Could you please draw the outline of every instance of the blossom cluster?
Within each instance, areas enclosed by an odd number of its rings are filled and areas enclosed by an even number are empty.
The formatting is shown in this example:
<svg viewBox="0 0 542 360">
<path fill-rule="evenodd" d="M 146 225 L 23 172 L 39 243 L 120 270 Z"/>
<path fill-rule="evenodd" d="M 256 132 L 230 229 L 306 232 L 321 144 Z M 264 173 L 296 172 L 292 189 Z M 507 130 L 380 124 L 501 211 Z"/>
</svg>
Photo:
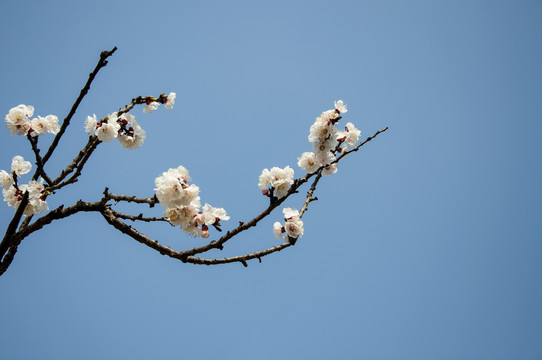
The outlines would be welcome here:
<svg viewBox="0 0 542 360">
<path fill-rule="evenodd" d="M 215 208 L 208 204 L 205 204 L 202 209 L 199 194 L 200 189 L 197 185 L 189 183 L 189 173 L 187 169 L 180 165 L 178 168 L 170 169 L 155 179 L 155 184 L 156 196 L 161 205 L 165 207 L 164 216 L 172 225 L 179 226 L 190 235 L 194 237 L 201 237 L 205 238 L 209 237 L 209 226 L 213 226 L 220 231 L 220 220 L 226 221 L 230 219 L 223 208 Z"/>
<path fill-rule="evenodd" d="M 299 213 L 297 210 L 290 208 L 284 208 L 283 211 L 285 221 L 284 224 L 278 223 L 280 222 L 275 222 L 273 226 L 273 232 L 276 238 L 280 240 L 283 236 L 285 234 L 292 239 L 296 239 L 302 236 L 304 232 L 303 223 L 300 218 Z"/>
<path fill-rule="evenodd" d="M 45 189 L 42 178 L 39 182 L 32 180 L 27 184 L 17 185 L 17 178 L 31 171 L 31 163 L 27 161 L 26 162 L 22 156 L 16 156 L 12 158 L 11 173 L 8 173 L 4 170 L 0 170 L 0 186 L 3 188 L 2 193 L 5 201 L 8 205 L 17 209 L 21 202 L 25 192 L 29 192 L 29 198 L 28 203 L 24 210 L 23 215 L 27 216 L 41 213 L 48 210 L 48 206 L 46 200 L 48 193 Z"/>
<path fill-rule="evenodd" d="M 264 169 L 259 177 L 259 181 L 258 185 L 261 190 L 263 195 L 269 196 L 273 195 L 279 198 L 286 196 L 290 187 L 293 182 L 294 170 L 287 166 L 283 169 L 274 166 L 271 170 Z"/>
<path fill-rule="evenodd" d="M 10 109 L 8 114 L 5 117 L 5 121 L 8 129 L 11 135 L 17 134 L 18 135 L 25 135 L 29 134 L 33 137 L 42 135 L 48 132 L 56 135 L 60 130 L 60 127 L 58 123 L 58 117 L 54 115 L 48 115 L 45 117 L 38 116 L 35 118 L 31 119 L 34 113 L 34 106 L 21 104 L 16 107 Z"/>
<path fill-rule="evenodd" d="M 116 112 L 108 115 L 103 119 L 98 120 L 95 115 L 91 116 L 87 116 L 85 127 L 86 132 L 90 135 L 96 135 L 99 140 L 105 142 L 110 142 L 117 138 L 122 146 L 128 149 L 135 149 L 139 147 L 143 144 L 146 134 L 133 115 L 125 113 L 118 116 Z"/>
<path fill-rule="evenodd" d="M 85 129 L 89 136 L 96 135 L 99 140 L 105 142 L 112 142 L 116 137 L 124 148 L 131 149 L 139 148 L 143 144 L 146 137 L 146 133 L 135 119 L 133 115 L 129 113 L 124 113 L 119 116 L 116 112 L 106 116 L 105 118 L 98 120 L 95 114 L 87 117 L 85 124 Z M 172 109 L 175 102 L 176 93 L 172 92 L 168 95 L 164 97 L 163 93 L 160 97 L 160 102 L 149 100 L 146 105 L 143 111 L 147 113 L 157 109 L 161 103 L 165 104 L 166 109 Z"/>
<path fill-rule="evenodd" d="M 341 99 L 334 103 L 335 107 L 322 113 L 316 120 L 311 127 L 308 139 L 312 144 L 313 152 L 304 152 L 298 160 L 298 165 L 309 174 L 313 173 L 318 170 L 321 166 L 325 166 L 322 172 L 323 175 L 330 175 L 337 172 L 337 163 L 333 163 L 336 159 L 336 154 L 341 152 L 350 146 L 353 147 L 359 141 L 360 131 L 351 123 L 346 123 L 344 131 L 340 131 L 335 125 L 342 117 L 341 115 L 347 112 L 347 107 Z"/>
<path fill-rule="evenodd" d="M 161 96 L 159 101 L 156 101 L 150 100 L 146 102 L 146 105 L 143 110 L 144 113 L 149 113 L 158 109 L 160 104 L 161 103 L 165 104 L 165 108 L 169 110 L 173 108 L 174 102 L 175 104 L 176 93 L 172 92 L 165 96 Z"/>
<path fill-rule="evenodd" d="M 309 174 L 314 173 L 323 166 L 322 175 L 331 175 L 337 171 L 336 155 L 349 147 L 354 147 L 359 140 L 360 132 L 352 123 L 346 123 L 344 131 L 339 130 L 335 125 L 347 111 L 347 105 L 341 100 L 334 102 L 334 109 L 325 111 L 318 117 L 311 127 L 308 139 L 312 144 L 313 152 L 304 152 L 298 159 L 298 166 Z M 293 181 L 294 171 L 288 166 L 283 169 L 274 167 L 270 170 L 264 169 L 260 176 L 258 185 L 264 195 L 270 196 L 274 195 L 280 198 L 286 196 Z M 304 229 L 298 211 L 287 207 L 284 211 L 285 223 L 275 222 L 273 228 L 274 235 L 280 240 L 285 232 L 291 238 L 297 238 L 302 236 Z"/>
</svg>

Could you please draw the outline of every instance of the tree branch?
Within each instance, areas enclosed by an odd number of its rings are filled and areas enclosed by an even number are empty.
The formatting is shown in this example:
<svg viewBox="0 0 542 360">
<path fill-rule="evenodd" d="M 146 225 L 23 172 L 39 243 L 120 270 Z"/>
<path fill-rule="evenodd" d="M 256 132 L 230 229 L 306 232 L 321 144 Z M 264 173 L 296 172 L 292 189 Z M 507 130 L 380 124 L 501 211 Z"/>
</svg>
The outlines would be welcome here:
<svg viewBox="0 0 542 360">
<path fill-rule="evenodd" d="M 293 194 L 297 192 L 297 189 L 314 176 L 316 176 L 309 190 L 304 204 L 300 213 L 300 217 L 306 212 L 309 203 L 315 200 L 312 196 L 322 175 L 322 172 L 325 166 L 321 166 L 318 170 L 299 179 L 295 180 L 288 192 L 284 197 L 273 202 L 263 211 L 248 222 L 240 222 L 239 226 L 228 232 L 217 241 L 214 240 L 203 246 L 183 251 L 177 251 L 165 246 L 143 234 L 119 220 L 115 211 L 108 208 L 105 208 L 102 214 L 108 223 L 137 241 L 154 249 L 162 254 L 194 264 L 213 265 L 235 262 L 240 262 L 247 266 L 246 261 L 268 255 L 295 244 L 298 239 L 289 239 L 284 243 L 264 250 L 249 254 L 227 258 L 219 259 L 207 259 L 195 257 L 193 255 L 204 253 L 212 249 L 222 249 L 224 244 L 236 235 L 256 225 L 260 221 L 267 216 Z M 126 201 L 140 203 L 146 203 L 152 206 L 159 201 L 155 197 L 151 198 L 137 198 L 134 196 L 129 196 L 109 194 L 107 187 L 104 193 L 104 200 L 112 199 L 118 201 Z M 385 128 L 376 132 L 376 133 L 354 148 L 342 154 L 335 162 L 337 162 L 351 152 L 356 151 L 362 146 L 374 138 L 379 134 L 389 129 Z"/>
<path fill-rule="evenodd" d="M 164 255 L 189 263 L 207 265 L 215 265 L 236 262 L 248 266 L 247 261 L 257 258 L 261 263 L 261 258 L 284 249 L 295 244 L 297 239 L 286 236 L 285 242 L 267 249 L 243 255 L 223 258 L 202 258 L 195 255 L 204 253 L 212 249 L 222 249 L 225 243 L 242 232 L 256 225 L 282 204 L 304 184 L 314 177 L 299 214 L 300 219 L 307 210 L 310 203 L 318 199 L 313 196 L 325 168 L 339 162 L 349 154 L 358 150 L 388 128 L 380 130 L 350 150 L 345 150 L 330 163 L 319 167 L 315 172 L 294 180 L 285 196 L 279 199 L 273 194 L 273 187 L 269 191 L 269 205 L 259 214 L 247 222 L 239 222 L 239 226 L 229 231 L 217 240 L 211 241 L 206 245 L 183 251 L 177 251 L 163 245 L 128 225 L 123 220 L 150 222 L 169 222 L 165 217 L 145 217 L 142 212 L 138 215 L 125 214 L 111 209 L 110 199 L 117 205 L 121 201 L 147 205 L 151 208 L 159 202 L 156 195 L 148 198 L 111 194 L 106 187 L 99 202 L 85 202 L 81 200 L 69 207 L 60 206 L 32 222 L 32 215 L 27 216 L 21 224 L 22 217 L 29 202 L 30 192 L 26 191 L 20 198 L 20 202 L 0 244 L 0 276 L 4 273 L 11 263 L 19 245 L 24 238 L 54 221 L 65 218 L 80 212 L 99 212 L 108 223 L 124 234 Z M 46 182 L 45 189 L 38 188 L 41 193 L 32 195 L 32 204 L 36 201 L 43 201 L 50 191 L 58 190 L 67 185 L 77 182 L 87 161 L 101 142 L 95 134 L 90 136 L 87 143 L 60 174 L 52 181 L 46 173 L 44 167 L 56 149 L 79 105 L 90 89 L 91 84 L 100 70 L 108 64 L 107 59 L 118 49 L 114 47 L 111 51 L 103 51 L 97 64 L 65 119 L 45 155 L 41 157 L 37 138 L 27 133 L 27 138 L 31 145 L 36 161 L 37 168 L 31 179 L 37 180 L 40 175 Z M 117 116 L 127 113 L 139 104 L 148 104 L 152 102 L 167 103 L 169 98 L 163 93 L 157 98 L 150 96 L 133 98 L 131 103 L 118 111 Z M 21 193 L 17 184 L 17 175 L 12 172 L 12 184 L 18 192 L 17 196 Z M 336 149 L 332 153 L 336 155 L 344 139 L 340 139 Z M 202 229 L 208 237 L 208 225 L 202 225 Z M 220 231 L 219 222 L 212 225 Z M 338 121 L 341 117 L 334 118 L 334 122 Z"/>
<path fill-rule="evenodd" d="M 15 234 L 13 236 L 14 239 L 21 239 L 21 240 L 34 232 L 41 229 L 45 226 L 56 220 L 62 219 L 80 212 L 101 212 L 106 205 L 104 201 L 94 202 L 85 202 L 80 200 L 70 207 L 65 207 L 62 205 L 43 216 L 24 228 L 20 230 Z"/>
<path fill-rule="evenodd" d="M 40 150 L 37 146 L 38 141 L 38 137 L 32 137 L 31 133 L 27 133 L 27 139 L 28 139 L 31 145 L 32 151 L 34 152 L 36 163 L 36 168 L 37 166 L 36 173 L 38 174 L 45 180 L 48 185 L 52 183 L 51 179 L 47 176 L 43 167 L 43 162 L 41 157 L 39 154 Z"/>
<path fill-rule="evenodd" d="M 104 192 L 104 198 L 108 200 L 110 199 L 115 200 L 115 203 L 122 201 L 138 203 L 144 203 L 148 204 L 151 208 L 160 201 L 155 196 L 147 198 L 138 198 L 135 196 L 118 195 L 114 194 L 108 192 L 109 188 L 106 188 Z"/>
<path fill-rule="evenodd" d="M 312 196 L 315 190 L 318 183 L 322 176 L 322 169 L 317 172 L 317 173 L 316 177 L 307 193 L 306 199 L 303 206 L 299 212 L 299 218 L 302 218 L 303 214 L 307 211 L 309 203 L 313 201 L 317 200 L 317 198 L 313 198 Z"/>
<path fill-rule="evenodd" d="M 91 84 L 94 79 L 101 68 L 105 67 L 108 63 L 107 58 L 113 55 L 113 53 L 118 49 L 115 46 L 112 50 L 108 51 L 101 51 L 100 58 L 95 68 L 89 75 L 87 82 L 81 91 L 79 97 L 77 98 L 70 111 L 64 120 L 60 128 L 60 130 L 56 135 L 47 152 L 43 158 L 43 165 L 47 162 L 59 143 L 60 139 L 64 133 L 77 109 L 82 100 L 86 95 L 90 89 Z M 38 179 L 36 177 L 34 180 Z"/>
<path fill-rule="evenodd" d="M 366 140 L 362 142 L 355 147 L 349 150 L 345 151 L 333 161 L 329 165 L 339 162 L 342 158 L 346 157 L 350 153 L 358 151 L 361 147 L 367 143 L 372 140 L 381 133 L 382 133 L 388 130 L 388 127 L 385 127 L 366 139 Z"/>
<path fill-rule="evenodd" d="M 123 213 L 118 212 L 114 210 L 110 209 L 115 217 L 122 219 L 134 221 L 155 222 L 165 222 L 169 224 L 169 221 L 166 219 L 162 217 L 161 218 L 157 217 L 144 217 L 142 213 L 136 216 L 132 215 L 128 215 Z M 172 227 L 173 225 L 170 224 Z"/>
<path fill-rule="evenodd" d="M 125 105 L 125 107 L 120 109 L 117 113 L 119 117 L 123 114 L 128 112 L 133 109 L 134 106 L 140 104 L 146 104 L 147 102 L 151 102 L 155 101 L 161 103 L 167 101 L 167 96 L 163 93 L 157 98 L 152 97 L 154 96 L 145 96 L 147 97 L 139 96 L 137 97 L 132 99 L 130 104 L 129 105 Z"/>
<path fill-rule="evenodd" d="M 226 258 L 214 259 L 208 259 L 190 256 L 186 258 L 186 262 L 194 264 L 207 265 L 216 265 L 229 263 L 236 262 L 241 262 L 246 268 L 248 265 L 246 261 L 249 260 L 258 258 L 261 263 L 261 258 L 265 256 L 282 250 L 288 247 L 294 245 L 289 242 L 285 242 L 280 244 L 264 250 L 245 255 Z"/>
<path fill-rule="evenodd" d="M 90 149 L 94 150 L 100 142 L 95 136 L 90 136 L 87 143 L 74 159 L 72 161 L 60 174 L 52 183 L 53 187 L 51 191 L 59 188 L 63 186 L 56 186 L 78 167 L 80 175 L 82 168 L 80 165 L 81 161 L 86 158 L 85 163 L 90 155 L 86 155 L 89 153 Z M 75 176 L 76 179 L 79 175 Z M 70 183 L 75 181 L 71 181 Z"/>
<path fill-rule="evenodd" d="M 222 248 L 224 243 L 236 235 L 256 225 L 257 223 L 268 215 L 294 193 L 296 193 L 298 188 L 310 179 L 311 177 L 316 176 L 307 195 L 305 202 L 300 212 L 300 217 L 306 212 L 309 203 L 315 200 L 312 196 L 321 177 L 323 169 L 327 166 L 322 166 L 313 173 L 309 174 L 302 178 L 296 179 L 285 197 L 273 202 L 261 213 L 247 223 L 241 223 L 238 227 L 233 230 L 229 231 L 217 241 L 213 241 L 204 246 L 181 252 L 187 256 L 187 262 L 192 262 L 191 259 L 195 259 L 193 263 L 211 265 L 237 261 L 241 262 L 252 259 L 261 257 L 274 252 L 279 251 L 288 246 L 294 245 L 297 239 L 290 239 L 287 246 L 283 244 L 279 245 L 280 249 L 272 248 L 256 253 L 236 257 L 221 259 L 203 259 L 192 257 L 192 255 L 203 253 L 214 248 Z M 365 144 L 373 139 L 381 133 L 387 130 L 388 127 L 380 130 L 352 149 L 345 152 L 332 163 L 339 161 L 351 152 L 356 151 Z"/>
<path fill-rule="evenodd" d="M 146 235 L 141 233 L 134 228 L 125 224 L 117 218 L 112 210 L 106 207 L 101 212 L 102 215 L 107 222 L 121 232 L 129 236 L 135 240 L 159 252 L 160 254 L 169 256 L 180 260 L 184 262 L 186 257 L 181 253 L 161 244 L 157 241 L 152 239 Z"/>
<path fill-rule="evenodd" d="M 6 232 L 2 241 L 0 244 L 0 262 L 4 257 L 4 256 L 10 247 L 15 244 L 14 235 L 16 231 L 20 221 L 23 215 L 25 207 L 28 203 L 29 197 L 29 192 L 25 191 L 22 199 L 12 219 L 7 228 Z M 2 266 L 6 265 L 6 270 L 11 262 L 13 256 L 7 265 L 3 262 L 0 263 Z M 14 246 L 18 246 L 18 242 L 17 244 Z"/>
</svg>

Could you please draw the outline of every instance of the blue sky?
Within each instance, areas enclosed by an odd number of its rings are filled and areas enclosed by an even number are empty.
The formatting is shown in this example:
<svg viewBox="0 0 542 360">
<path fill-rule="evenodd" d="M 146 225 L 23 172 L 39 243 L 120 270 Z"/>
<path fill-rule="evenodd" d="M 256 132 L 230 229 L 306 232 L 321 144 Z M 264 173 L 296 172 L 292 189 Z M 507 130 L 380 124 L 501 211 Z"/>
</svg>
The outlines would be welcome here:
<svg viewBox="0 0 542 360">
<path fill-rule="evenodd" d="M 350 107 L 343 121 L 352 121 L 366 137 L 388 125 L 390 129 L 340 164 L 338 173 L 323 180 L 304 219 L 306 233 L 294 247 L 255 262 L 214 267 L 193 266 L 165 258 L 109 227 L 98 214 L 82 214 L 54 223 L 23 241 L 11 267 L 0 279 L 0 343 L 5 359 L 181 359 L 304 359 L 539 359 L 542 355 L 542 160 L 542 66 L 542 3 L 538 1 L 341 1 L 335 2 L 163 1 L 159 3 L 118 1 L 71 2 L 3 1 L 0 5 L 3 56 L 0 60 L 1 107 L 5 113 L 18 104 L 34 105 L 36 114 L 65 117 L 103 49 L 119 48 L 96 79 L 47 170 L 53 173 L 62 169 L 85 143 L 84 120 L 87 115 L 104 116 L 128 103 L 134 96 L 177 92 L 175 110 L 143 114 L 140 107 L 132 112 L 148 134 L 143 148 L 127 151 L 116 143 L 102 144 L 89 162 L 80 181 L 49 198 L 49 207 L 99 199 L 105 186 L 120 194 L 152 196 L 155 178 L 170 167 L 186 166 L 204 201 L 226 209 L 232 218 L 222 226 L 227 230 L 257 214 L 267 205 L 256 184 L 263 168 L 292 166 L 298 178 L 304 173 L 296 164 L 299 154 L 312 148 L 306 138 L 314 118 L 342 98 Z M 270 227 L 281 218 L 280 208 L 259 226 L 232 241 L 219 257 L 267 248 L 277 243 Z M 13 155 L 33 156 L 24 139 L 10 135 L 0 131 L 0 169 L 8 169 Z M 153 237 L 179 250 L 203 244 L 168 226 L 143 227 Z M 5 229 L 14 211 L 4 204 L 0 208 L 0 226 Z M 302 195 L 291 199 L 286 206 L 301 207 Z M 136 214 L 148 209 L 125 207 Z"/>
</svg>

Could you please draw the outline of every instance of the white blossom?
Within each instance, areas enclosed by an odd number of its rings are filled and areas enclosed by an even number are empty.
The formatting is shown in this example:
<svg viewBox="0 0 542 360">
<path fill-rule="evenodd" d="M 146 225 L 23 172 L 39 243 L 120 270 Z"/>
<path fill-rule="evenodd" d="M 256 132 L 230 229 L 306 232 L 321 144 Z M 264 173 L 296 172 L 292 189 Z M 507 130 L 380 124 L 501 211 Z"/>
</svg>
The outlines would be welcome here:
<svg viewBox="0 0 542 360">
<path fill-rule="evenodd" d="M 156 195 L 160 203 L 161 204 L 166 207 L 173 207 L 190 204 L 191 200 L 195 198 L 199 192 L 199 188 L 195 185 L 188 185 L 181 181 L 177 179 L 173 178 L 169 178 L 163 182 L 163 186 L 156 189 Z"/>
<path fill-rule="evenodd" d="M 11 174 L 8 173 L 4 170 L 0 170 L 0 186 L 3 188 L 5 188 L 9 186 L 13 183 L 13 178 L 12 180 Z"/>
<path fill-rule="evenodd" d="M 198 212 L 200 212 L 201 204 L 200 197 L 198 196 L 196 196 L 190 203 L 191 206 L 193 206 L 198 209 Z"/>
<path fill-rule="evenodd" d="M 166 109 L 170 110 L 172 109 L 174 104 L 175 104 L 176 93 L 171 91 L 167 97 L 167 102 L 165 106 Z"/>
<path fill-rule="evenodd" d="M 198 186 L 194 184 L 189 184 L 185 189 L 185 193 L 183 201 L 184 202 L 192 203 L 198 196 L 200 190 Z"/>
<path fill-rule="evenodd" d="M 143 112 L 146 113 L 150 113 L 152 111 L 157 110 L 160 104 L 158 102 L 154 101 L 149 103 L 144 107 Z"/>
<path fill-rule="evenodd" d="M 292 218 L 284 223 L 284 228 L 289 237 L 294 239 L 298 238 L 302 236 L 304 232 L 303 223 L 299 218 Z"/>
<path fill-rule="evenodd" d="M 336 148 L 338 143 L 336 138 L 331 138 L 326 141 L 322 142 L 318 141 L 313 143 L 313 151 L 318 159 L 325 159 L 333 155 L 333 152 Z"/>
<path fill-rule="evenodd" d="M 263 191 L 267 190 L 270 186 L 274 188 L 275 194 L 278 198 L 284 197 L 287 193 L 290 187 L 293 182 L 294 171 L 288 166 L 283 169 L 277 167 L 273 167 L 270 171 L 268 169 L 264 169 L 259 177 L 259 181 L 258 186 Z"/>
<path fill-rule="evenodd" d="M 334 154 L 330 152 L 326 152 L 322 153 L 315 153 L 316 156 L 318 160 L 321 165 L 327 165 L 336 160 L 336 158 Z"/>
<path fill-rule="evenodd" d="M 309 142 L 313 143 L 319 140 L 322 142 L 332 137 L 336 134 L 337 130 L 335 126 L 327 119 L 323 119 L 322 117 L 318 117 L 313 125 L 311 126 L 310 131 L 308 138 Z"/>
<path fill-rule="evenodd" d="M 123 134 L 119 135 L 119 141 L 124 148 L 129 149 L 135 149 L 140 147 L 143 143 L 146 137 L 146 133 L 138 124 L 134 129 L 133 135 Z"/>
<path fill-rule="evenodd" d="M 58 117 L 54 115 L 49 115 L 45 117 L 48 122 L 48 132 L 54 135 L 55 135 L 60 131 L 60 127 L 58 123 Z"/>
<path fill-rule="evenodd" d="M 334 106 L 335 104 L 335 109 L 341 114 L 346 113 L 347 111 L 347 105 L 341 100 L 337 100 L 339 101 L 335 101 Z"/>
<path fill-rule="evenodd" d="M 29 105 L 20 104 L 17 107 L 11 108 L 5 118 L 6 123 L 11 135 L 17 134 L 18 135 L 27 135 L 28 132 L 31 126 L 30 119 L 34 112 L 34 107 Z"/>
<path fill-rule="evenodd" d="M 345 138 L 345 142 L 349 145 L 353 147 L 358 141 L 361 134 L 361 131 L 356 128 L 353 123 L 350 122 L 345 125 L 345 133 L 344 131 Z"/>
<path fill-rule="evenodd" d="M 18 156 L 13 157 L 11 167 L 11 173 L 15 172 L 17 176 L 20 176 L 27 173 L 31 170 L 32 167 L 30 162 L 23 160 L 25 159 L 21 156 L 17 155 Z"/>
<path fill-rule="evenodd" d="M 270 172 L 267 168 L 265 169 L 264 169 L 259 177 L 259 181 L 258 185 L 261 190 L 267 190 L 270 185 Z"/>
<path fill-rule="evenodd" d="M 283 213 L 285 220 L 286 220 L 294 218 L 299 217 L 299 213 L 298 210 L 290 208 L 285 208 L 283 209 Z"/>
<path fill-rule="evenodd" d="M 199 213 L 199 206 L 193 203 L 188 204 L 190 205 L 185 205 L 172 208 L 166 208 L 164 212 L 164 217 L 173 225 L 181 225 L 181 226 L 189 224 L 192 219 Z"/>
<path fill-rule="evenodd" d="M 118 135 L 118 131 L 113 124 L 107 123 L 102 123 L 100 127 L 96 130 L 96 135 L 100 141 L 106 142 L 110 142 L 114 140 L 117 136 Z"/>
<path fill-rule="evenodd" d="M 189 174 L 188 170 L 181 165 L 175 169 L 171 168 L 166 172 L 163 172 L 161 176 L 155 179 L 155 186 L 160 187 L 163 181 L 167 180 L 170 176 L 171 177 L 181 180 L 185 183 L 187 183 L 189 179 Z"/>
<path fill-rule="evenodd" d="M 105 142 L 110 142 L 114 140 L 118 136 L 118 132 L 120 129 L 120 125 L 117 120 L 118 119 L 116 113 L 108 115 L 103 121 L 101 121 L 95 133 L 99 140 Z"/>
<path fill-rule="evenodd" d="M 292 184 L 293 180 L 294 170 L 292 169 L 288 166 L 287 166 L 283 169 L 281 169 L 277 167 L 273 167 L 270 172 L 271 182 L 272 187 L 276 187 L 285 183 Z"/>
<path fill-rule="evenodd" d="M 283 232 L 285 232 L 289 237 L 294 239 L 298 238 L 302 236 L 304 232 L 303 223 L 299 217 L 299 213 L 296 209 L 288 208 L 284 208 L 283 212 L 285 220 L 284 225 L 280 226 L 282 225 L 278 222 L 274 223 L 273 228 L 274 235 L 279 239 L 281 238 Z"/>
<path fill-rule="evenodd" d="M 273 225 L 273 232 L 275 237 L 280 240 L 282 238 L 283 234 L 285 231 L 281 223 L 277 222 L 276 221 Z"/>
<path fill-rule="evenodd" d="M 316 156 L 313 152 L 304 152 L 298 160 L 298 166 L 302 168 L 305 171 L 310 174 L 314 172 L 318 169 L 320 165 L 318 160 Z"/>
<path fill-rule="evenodd" d="M 162 173 L 162 175 L 155 179 L 156 191 L 156 196 L 162 206 L 171 208 L 183 205 L 189 205 L 192 201 L 196 199 L 199 193 L 199 188 L 195 185 L 187 183 L 188 179 L 188 172 L 182 165 L 175 169 L 170 169 L 166 172 Z"/>
<path fill-rule="evenodd" d="M 94 135 L 95 132 L 97 127 L 98 122 L 97 118 L 95 114 L 92 115 L 94 116 L 87 116 L 85 123 L 85 131 L 90 135 Z"/>
<path fill-rule="evenodd" d="M 3 188 L 2 192 L 4 199 L 4 200 L 7 204 L 9 206 L 16 208 L 22 199 L 22 195 L 25 191 L 20 191 L 26 189 L 26 185 L 21 185 L 19 186 L 20 190 L 17 190 L 13 185 L 8 186 L 10 187 Z"/>
<path fill-rule="evenodd" d="M 157 198 L 161 205 L 168 207 L 174 207 L 185 204 L 186 205 L 190 203 L 182 201 L 185 194 L 184 188 L 188 186 L 183 182 L 176 178 L 172 177 L 168 177 L 161 180 L 161 185 L 155 188 Z"/>
<path fill-rule="evenodd" d="M 31 120 L 30 124 L 31 128 L 31 134 L 33 137 L 40 136 L 48 132 L 53 134 L 57 134 L 60 130 L 60 127 L 58 123 L 58 117 L 54 115 L 49 115 L 45 117 L 39 116 Z"/>
<path fill-rule="evenodd" d="M 291 183 L 289 183 L 285 182 L 274 188 L 274 193 L 277 198 L 282 198 L 286 196 L 290 188 Z"/>
<path fill-rule="evenodd" d="M 200 212 L 190 220 L 191 224 L 198 226 L 201 225 L 206 225 L 205 222 L 205 218 L 202 212 Z"/>
<path fill-rule="evenodd" d="M 34 137 L 39 136 L 44 134 L 48 131 L 49 125 L 48 121 L 47 119 L 40 116 L 38 116 L 38 117 L 31 120 L 31 130 L 32 128 L 31 136 Z"/>
<path fill-rule="evenodd" d="M 48 210 L 48 206 L 43 195 L 44 186 L 43 185 L 43 179 L 41 179 L 40 182 L 32 181 L 28 183 L 27 187 L 27 191 L 29 191 L 29 200 L 28 204 L 23 213 L 25 216 L 37 214 L 44 212 Z"/>
<path fill-rule="evenodd" d="M 2 191 L 4 199 L 8 205 L 17 209 L 23 199 L 24 193 L 28 191 L 29 195 L 28 203 L 23 212 L 23 215 L 27 216 L 41 213 L 48 210 L 48 206 L 45 200 L 45 196 L 43 193 L 44 188 L 43 183 L 43 179 L 41 179 L 39 183 L 33 180 L 27 184 L 20 185 L 18 190 L 12 185 Z"/>
<path fill-rule="evenodd" d="M 226 221 L 230 219 L 230 218 L 231 217 L 227 216 L 226 211 L 222 208 L 215 208 L 210 205 L 206 203 L 203 207 L 202 210 L 202 214 L 204 218 L 205 225 L 212 225 L 222 220 Z"/>
<path fill-rule="evenodd" d="M 181 228 L 184 231 L 189 235 L 193 237 L 202 237 L 203 233 L 203 230 L 196 224 L 188 223 L 190 224 L 182 225 Z"/>
<path fill-rule="evenodd" d="M 322 175 L 327 176 L 329 176 L 337 172 L 338 167 L 337 163 L 333 163 L 333 164 L 326 166 L 322 171 Z"/>
<path fill-rule="evenodd" d="M 135 119 L 135 117 L 129 113 L 125 113 L 119 118 L 126 121 L 126 125 L 128 132 L 124 131 L 118 137 L 119 141 L 124 148 L 131 149 L 136 149 L 142 145 L 146 137 L 146 133 Z"/>
</svg>

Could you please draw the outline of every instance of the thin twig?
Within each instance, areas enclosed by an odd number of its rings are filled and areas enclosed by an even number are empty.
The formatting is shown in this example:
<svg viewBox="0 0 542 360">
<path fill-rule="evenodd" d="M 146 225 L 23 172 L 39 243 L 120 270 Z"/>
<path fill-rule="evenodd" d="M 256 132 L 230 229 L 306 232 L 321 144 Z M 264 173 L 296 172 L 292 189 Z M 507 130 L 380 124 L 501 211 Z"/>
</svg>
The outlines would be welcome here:
<svg viewBox="0 0 542 360">
<path fill-rule="evenodd" d="M 55 179 L 54 185 L 46 189 L 52 191 L 57 190 L 67 185 L 74 183 L 78 181 L 78 177 L 80 176 L 84 166 L 94 151 L 101 142 L 94 136 L 92 136 L 84 150 L 82 158 L 79 159 L 79 161 L 75 167 L 75 173 L 68 179 L 58 184 L 56 183 L 57 179 Z"/>
<path fill-rule="evenodd" d="M 152 207 L 159 202 L 156 196 L 151 197 L 147 198 L 138 198 L 135 196 L 118 195 L 114 194 L 108 192 L 108 188 L 106 188 L 104 192 L 104 198 L 108 200 L 110 199 L 115 200 L 116 203 L 122 201 L 138 203 L 145 203 L 149 205 L 149 207 Z"/>
<path fill-rule="evenodd" d="M 317 199 L 312 197 L 312 196 L 320 179 L 321 179 L 323 170 L 317 171 L 317 175 L 312 184 L 307 194 L 305 202 L 303 206 L 299 212 L 299 217 L 301 218 L 302 217 L 304 213 L 308 208 L 309 203 L 316 200 Z"/>
<path fill-rule="evenodd" d="M 366 139 L 355 147 L 349 150 L 345 151 L 333 161 L 328 165 L 330 165 L 339 162 L 342 158 L 346 157 L 350 153 L 358 151 L 361 147 L 367 143 L 372 140 L 381 133 L 382 133 L 388 130 L 388 127 L 385 127 Z"/>
<path fill-rule="evenodd" d="M 122 219 L 134 221 L 155 222 L 165 222 L 169 223 L 169 221 L 163 217 L 144 217 L 142 213 L 136 216 L 132 215 L 125 214 L 111 209 L 112 212 L 117 218 Z"/>
<path fill-rule="evenodd" d="M 229 263 L 236 262 L 241 262 L 246 268 L 246 261 L 249 260 L 258 258 L 261 263 L 261 257 L 280 251 L 294 244 L 287 242 L 285 242 L 280 244 L 264 250 L 245 255 L 225 258 L 209 259 L 190 256 L 185 259 L 186 262 L 194 264 L 207 265 L 216 265 Z"/>
<path fill-rule="evenodd" d="M 168 100 L 166 95 L 162 93 L 158 98 L 156 98 L 152 96 L 139 96 L 135 98 L 132 99 L 130 104 L 129 105 L 125 105 L 125 107 L 120 109 L 117 113 L 118 118 L 119 117 L 123 114 L 128 112 L 133 109 L 135 105 L 144 104 L 148 103 L 149 102 L 157 102 L 162 103 Z"/>
<path fill-rule="evenodd" d="M 74 159 L 72 161 L 60 174 L 54 181 L 53 179 L 52 185 L 54 186 L 60 183 L 68 175 L 73 172 L 75 168 L 77 168 L 84 157 L 86 156 L 90 149 L 97 146 L 96 142 L 99 141 L 96 136 L 90 136 L 87 143 Z"/>
</svg>

